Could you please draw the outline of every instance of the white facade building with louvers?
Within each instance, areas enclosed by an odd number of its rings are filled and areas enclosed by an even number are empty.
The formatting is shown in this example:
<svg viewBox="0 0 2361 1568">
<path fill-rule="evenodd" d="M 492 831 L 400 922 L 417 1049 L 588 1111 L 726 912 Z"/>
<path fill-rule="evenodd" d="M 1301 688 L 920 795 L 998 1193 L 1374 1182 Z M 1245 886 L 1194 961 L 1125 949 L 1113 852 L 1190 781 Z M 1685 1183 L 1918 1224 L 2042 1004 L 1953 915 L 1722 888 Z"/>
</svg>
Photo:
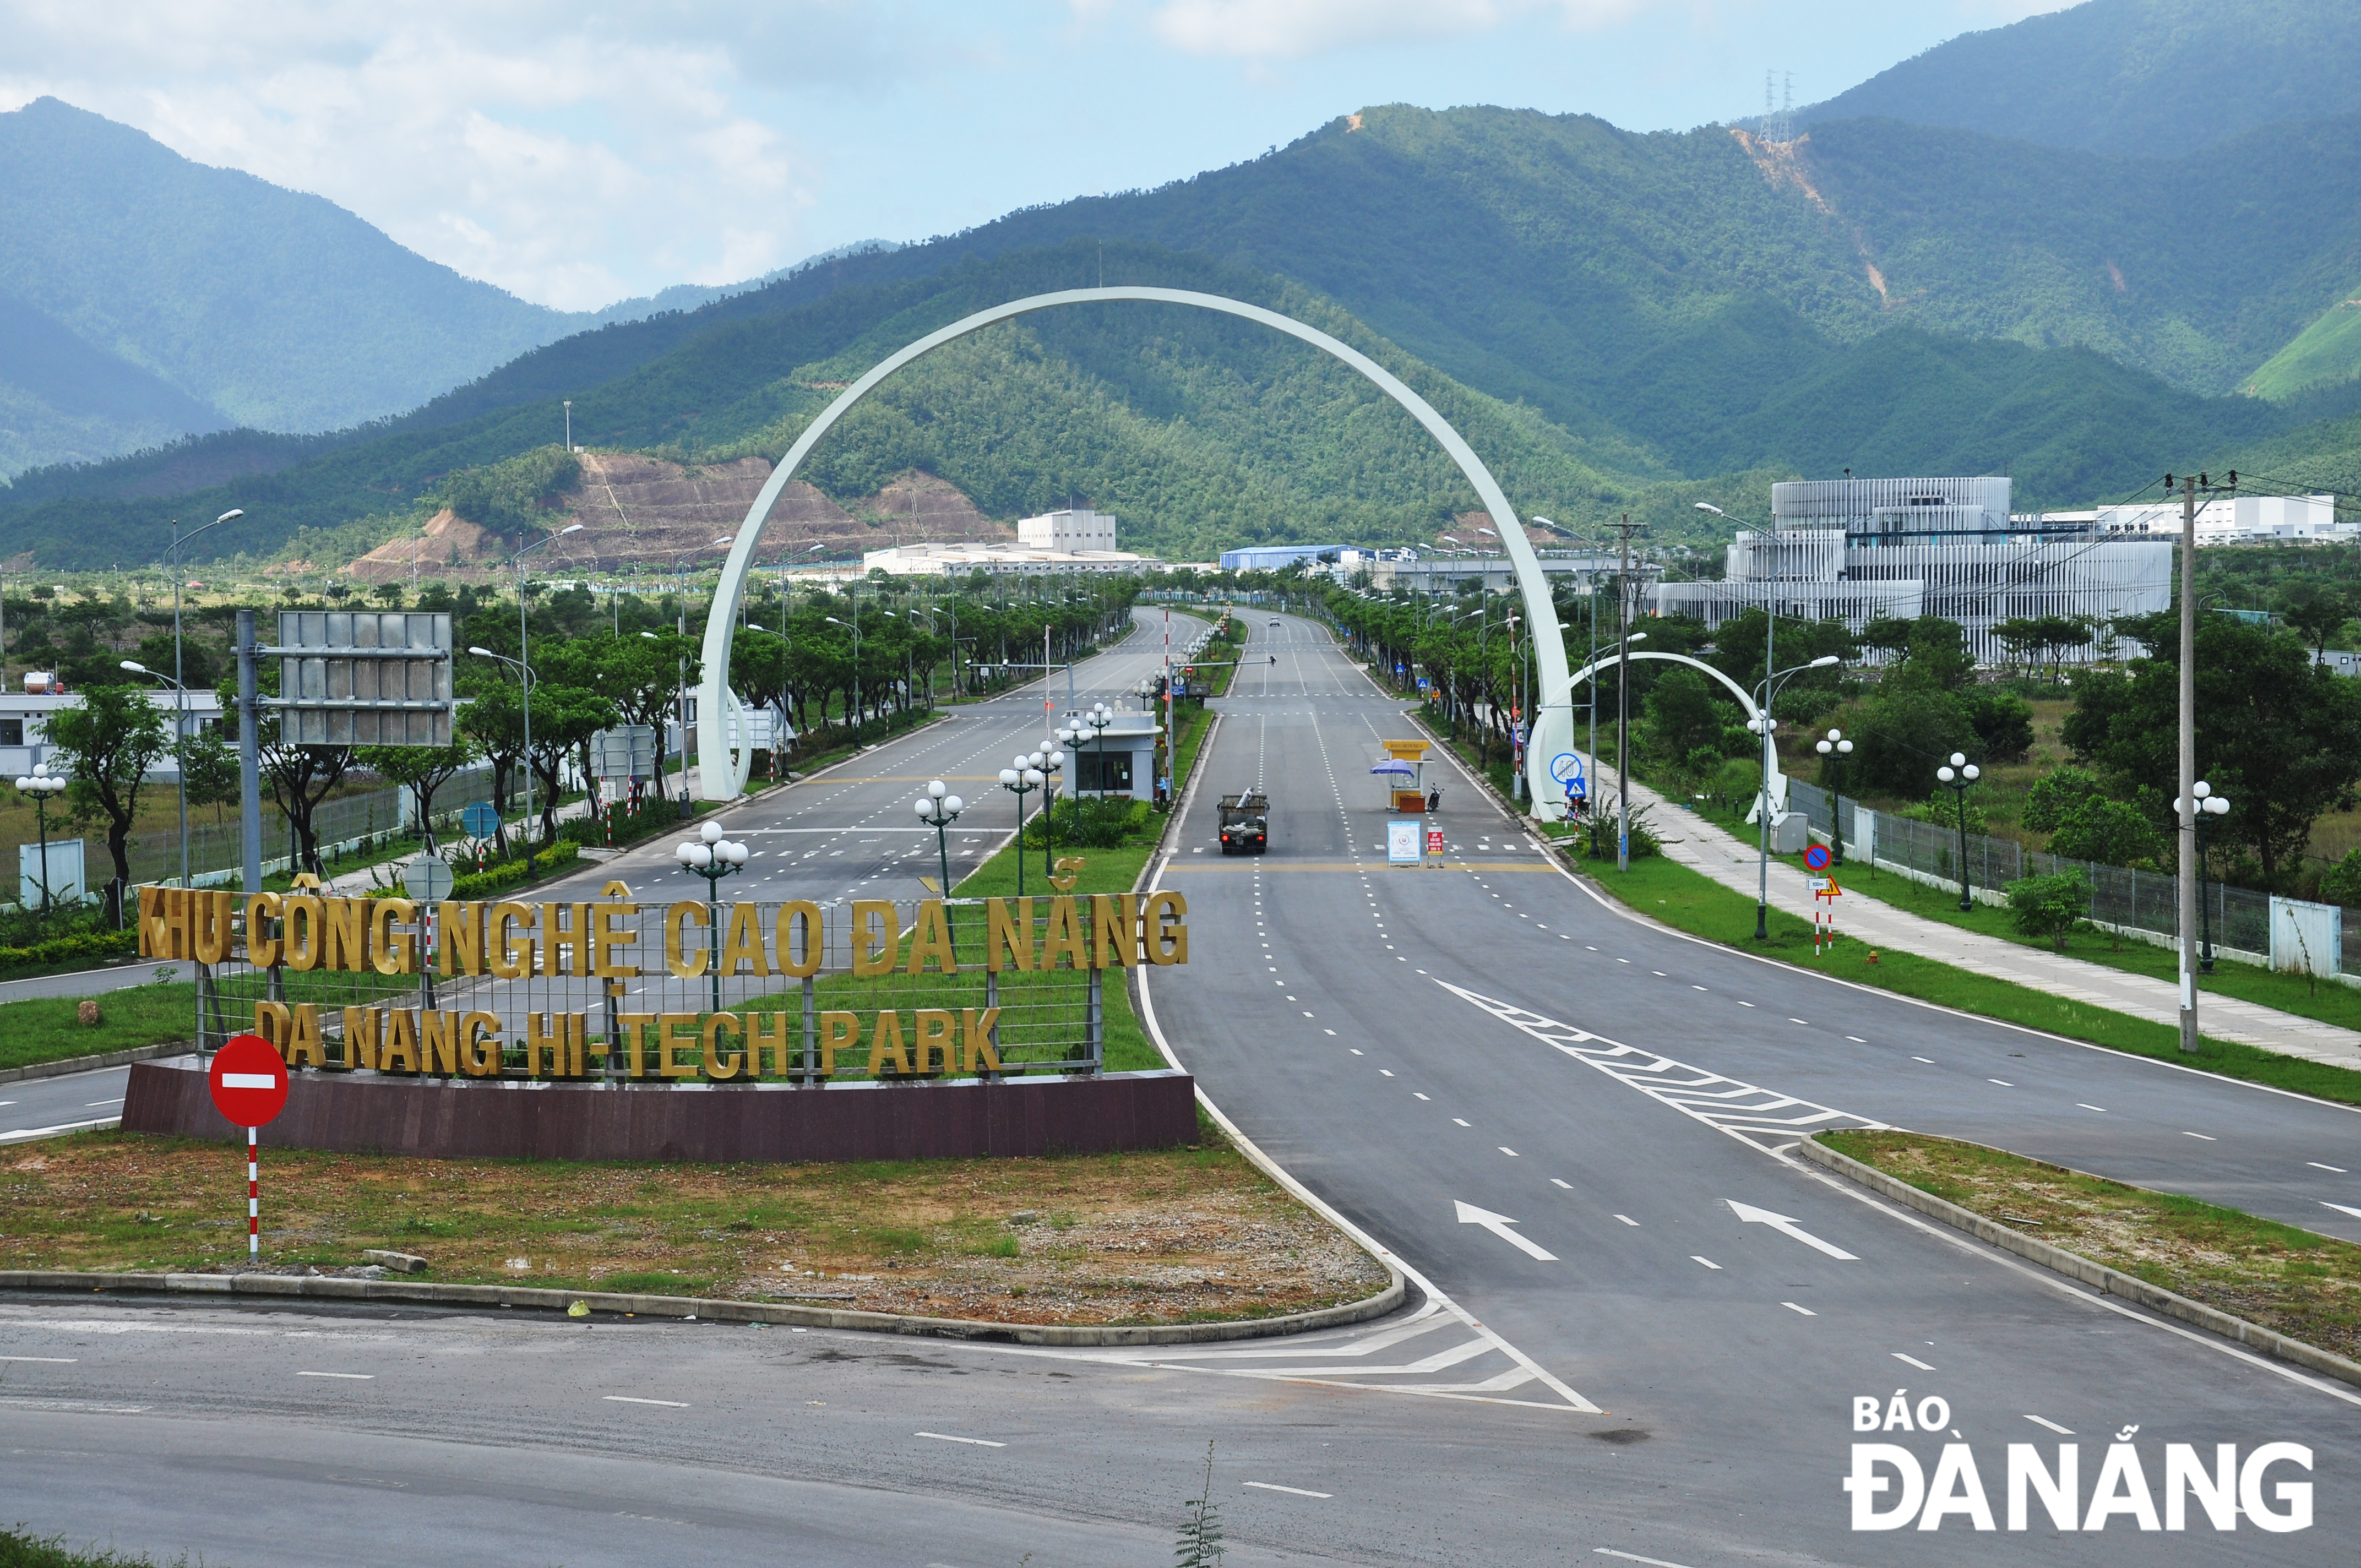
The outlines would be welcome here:
<svg viewBox="0 0 2361 1568">
<path fill-rule="evenodd" d="M 2004 657 L 1992 630 L 2001 620 L 2048 616 L 2082 618 L 2097 628 L 2124 616 L 2154 612 L 2170 606 L 2172 543 L 2107 536 L 2080 520 L 2061 524 L 2011 514 L 2011 481 L 2002 477 L 1784 482 L 1773 486 L 1773 530 L 1741 532 L 1731 544 L 1722 582 L 1659 583 L 1652 595 L 1659 614 L 1694 616 L 1714 628 L 1744 610 L 1773 608 L 1782 619 L 1839 619 L 1858 632 L 1873 619 L 1938 616 L 1960 623 L 1978 663 L 1997 664 Z M 2104 635 L 2081 655 L 2096 656 Z"/>
</svg>

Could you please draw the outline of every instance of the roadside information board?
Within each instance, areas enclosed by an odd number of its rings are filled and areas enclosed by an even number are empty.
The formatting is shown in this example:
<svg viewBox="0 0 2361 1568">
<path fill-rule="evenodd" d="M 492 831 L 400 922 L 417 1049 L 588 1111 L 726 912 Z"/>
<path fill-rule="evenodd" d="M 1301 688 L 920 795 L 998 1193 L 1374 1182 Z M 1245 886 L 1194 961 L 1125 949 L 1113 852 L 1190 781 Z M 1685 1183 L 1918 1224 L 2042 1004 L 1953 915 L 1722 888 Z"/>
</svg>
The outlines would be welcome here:
<svg viewBox="0 0 2361 1568">
<path fill-rule="evenodd" d="M 214 1057 L 209 1071 L 210 1094 L 217 1110 L 234 1124 L 247 1128 L 249 1195 L 249 1256 L 258 1258 L 258 1170 L 256 1147 L 256 1129 L 279 1116 L 289 1096 L 289 1074 L 278 1049 L 258 1035 L 247 1034 L 232 1037 Z"/>
<path fill-rule="evenodd" d="M 1445 853 L 1444 832 L 1438 827 L 1429 827 L 1426 832 L 1426 854 L 1431 857 L 1441 858 Z"/>
<path fill-rule="evenodd" d="M 1418 865 L 1422 863 L 1421 844 L 1421 824 L 1415 820 L 1393 819 L 1387 823 L 1388 863 L 1395 865 Z"/>
</svg>

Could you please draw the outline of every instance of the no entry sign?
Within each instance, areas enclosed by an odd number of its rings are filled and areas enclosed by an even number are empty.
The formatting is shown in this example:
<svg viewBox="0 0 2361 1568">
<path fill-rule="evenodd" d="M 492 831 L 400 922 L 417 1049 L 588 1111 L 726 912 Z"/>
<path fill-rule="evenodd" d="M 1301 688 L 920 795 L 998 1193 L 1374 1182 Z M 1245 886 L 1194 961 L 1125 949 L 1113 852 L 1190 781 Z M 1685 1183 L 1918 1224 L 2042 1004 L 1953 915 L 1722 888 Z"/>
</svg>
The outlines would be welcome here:
<svg viewBox="0 0 2361 1568">
<path fill-rule="evenodd" d="M 249 1256 L 258 1258 L 258 1170 L 256 1129 L 280 1115 L 290 1092 L 287 1069 L 277 1049 L 258 1035 L 247 1034 L 233 1037 L 216 1053 L 209 1073 L 211 1095 L 218 1111 L 229 1121 L 247 1129 L 249 1194 Z"/>
<path fill-rule="evenodd" d="M 252 1128 L 269 1124 L 282 1111 L 289 1093 L 289 1075 L 278 1050 L 260 1036 L 247 1033 L 231 1038 L 215 1055 L 209 1073 L 211 1094 L 217 1110 L 235 1125 Z"/>
</svg>

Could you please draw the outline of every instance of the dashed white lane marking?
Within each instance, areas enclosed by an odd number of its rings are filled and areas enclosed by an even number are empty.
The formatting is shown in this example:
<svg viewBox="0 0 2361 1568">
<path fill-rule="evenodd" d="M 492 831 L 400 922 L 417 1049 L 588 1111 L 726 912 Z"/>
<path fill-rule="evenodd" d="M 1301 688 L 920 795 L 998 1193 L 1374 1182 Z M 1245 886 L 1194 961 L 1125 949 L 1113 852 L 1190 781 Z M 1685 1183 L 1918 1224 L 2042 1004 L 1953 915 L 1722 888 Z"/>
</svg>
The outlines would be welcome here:
<svg viewBox="0 0 2361 1568">
<path fill-rule="evenodd" d="M 1844 1038 L 1852 1043 L 1869 1043 L 1861 1037 L 1848 1035 Z"/>
<path fill-rule="evenodd" d="M 603 1399 L 609 1402 L 618 1402 L 677 1409 L 690 1408 L 686 1402 L 622 1396 L 603 1396 Z"/>
<path fill-rule="evenodd" d="M 1519 1157 L 1515 1149 L 1503 1146 L 1498 1146 L 1499 1151 L 1511 1157 Z"/>
<path fill-rule="evenodd" d="M 1922 1057 L 1914 1056 L 1912 1059 L 1918 1062 L 1929 1065 L 1934 1065 L 1933 1058 L 1928 1058 Z"/>
<path fill-rule="evenodd" d="M 1804 1316 L 1814 1316 L 1817 1315 L 1815 1311 L 1792 1301 L 1784 1301 L 1780 1304 Z"/>
<path fill-rule="evenodd" d="M 1007 1446 L 1006 1442 L 920 1431 L 915 1433 L 915 1437 L 971 1445 L 1001 1448 Z"/>
<path fill-rule="evenodd" d="M 0 1362 L 50 1364 L 78 1364 L 78 1358 L 16 1355 L 0 1355 Z"/>
<path fill-rule="evenodd" d="M 2069 1436 L 2074 1435 L 2072 1431 L 2056 1422 L 2037 1415 L 2026 1413 L 2025 1419 L 2060 1435 Z"/>
<path fill-rule="evenodd" d="M 1989 1078 L 1987 1081 L 2002 1087 L 2015 1087 L 2014 1083 L 2009 1080 L 2004 1080 L 1994 1078 Z"/>
<path fill-rule="evenodd" d="M 1561 1179 L 1550 1178 L 1553 1184 L 1563 1190 L 1572 1190 L 1571 1185 Z"/>
<path fill-rule="evenodd" d="M 1594 1553 L 1648 1565 L 1648 1568 L 1687 1568 L 1686 1565 L 1602 1546 L 1594 1548 Z"/>
<path fill-rule="evenodd" d="M 2182 1135 L 2188 1136 L 2204 1141 L 2219 1141 L 2213 1136 L 2183 1130 Z"/>
<path fill-rule="evenodd" d="M 1722 1266 L 1699 1255 L 1692 1255 L 1692 1259 L 1710 1270 L 1720 1271 Z"/>
<path fill-rule="evenodd" d="M 2307 1162 L 2312 1168 L 2340 1174 L 2347 1173 L 2345 1168 L 2339 1168 L 2316 1162 Z"/>
<path fill-rule="evenodd" d="M 1898 1359 L 1914 1367 L 1930 1372 L 1938 1370 L 1933 1366 L 1905 1353 L 1892 1353 L 1894 1359 Z"/>
<path fill-rule="evenodd" d="M 1242 1484 L 1245 1487 L 1259 1489 L 1311 1498 L 1332 1499 L 1332 1494 L 1293 1487 L 1274 1484 L 1249 1481 Z"/>
<path fill-rule="evenodd" d="M 1470 1127 L 1472 1124 L 1465 1119 L 1455 1117 L 1452 1118 L 1455 1124 L 1464 1127 Z"/>
<path fill-rule="evenodd" d="M 1638 1227 L 1639 1222 L 1626 1215 L 1617 1212 L 1613 1217 L 1627 1226 Z"/>
<path fill-rule="evenodd" d="M 297 1376 L 350 1380 L 374 1380 L 375 1375 L 319 1371 L 298 1370 Z"/>
</svg>

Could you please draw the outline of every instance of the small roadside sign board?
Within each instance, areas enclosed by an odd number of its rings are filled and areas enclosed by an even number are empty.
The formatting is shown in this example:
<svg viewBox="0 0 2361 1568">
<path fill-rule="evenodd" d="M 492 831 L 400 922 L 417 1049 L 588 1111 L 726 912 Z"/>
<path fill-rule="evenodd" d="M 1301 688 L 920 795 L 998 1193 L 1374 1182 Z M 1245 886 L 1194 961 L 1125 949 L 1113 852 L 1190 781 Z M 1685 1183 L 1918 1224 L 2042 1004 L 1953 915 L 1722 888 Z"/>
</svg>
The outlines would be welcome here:
<svg viewBox="0 0 2361 1568">
<path fill-rule="evenodd" d="M 1804 856 L 1805 864 L 1811 870 L 1817 872 L 1827 870 L 1832 859 L 1828 846 L 1813 843 L 1806 850 Z"/>
<path fill-rule="evenodd" d="M 290 1082 L 287 1069 L 278 1050 L 259 1035 L 243 1034 L 229 1039 L 214 1057 L 209 1074 L 211 1096 L 218 1111 L 235 1125 L 252 1128 L 269 1124 L 280 1114 L 288 1098 Z"/>
<path fill-rule="evenodd" d="M 494 806 L 489 802 L 472 803 L 462 810 L 461 817 L 463 829 L 470 838 L 486 839 L 494 836 L 500 828 L 500 817 Z"/>
<path fill-rule="evenodd" d="M 1420 822 L 1409 819 L 1390 819 L 1387 825 L 1388 863 L 1397 865 L 1417 865 L 1422 864 Z"/>
<path fill-rule="evenodd" d="M 423 903 L 438 901 L 446 898 L 454 886 L 454 873 L 447 863 L 434 855 L 422 855 L 408 864 L 403 872 L 404 889 L 413 900 Z"/>
<path fill-rule="evenodd" d="M 1441 828 L 1431 826 L 1426 830 L 1426 855 L 1439 860 L 1444 857 L 1445 850 L 1444 832 Z"/>
</svg>

